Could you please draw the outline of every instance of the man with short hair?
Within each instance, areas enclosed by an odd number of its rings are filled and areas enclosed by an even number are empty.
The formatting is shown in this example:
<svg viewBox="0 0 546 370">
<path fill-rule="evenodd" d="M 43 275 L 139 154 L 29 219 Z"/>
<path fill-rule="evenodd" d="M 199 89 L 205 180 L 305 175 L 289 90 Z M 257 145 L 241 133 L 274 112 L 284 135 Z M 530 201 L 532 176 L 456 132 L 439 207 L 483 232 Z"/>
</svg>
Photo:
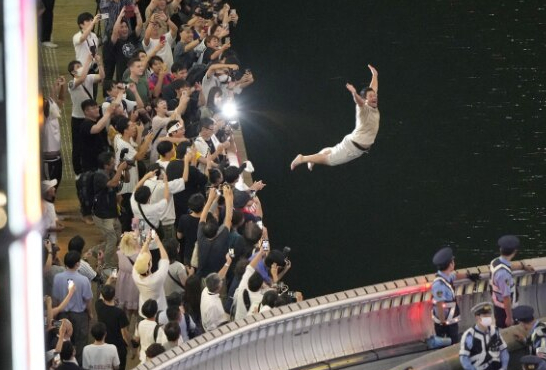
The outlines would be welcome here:
<svg viewBox="0 0 546 370">
<path fill-rule="evenodd" d="M 455 289 L 453 284 L 455 280 L 465 278 L 470 278 L 474 281 L 480 278 L 478 274 L 464 274 L 455 272 L 455 260 L 452 249 L 448 247 L 444 247 L 435 254 L 432 261 L 437 268 L 437 272 L 431 288 L 433 308 L 432 309 L 432 316 L 434 323 L 435 332 L 438 337 L 447 337 L 451 339 L 451 345 L 459 342 L 458 322 L 460 321 L 460 311 L 456 297 Z"/>
<path fill-rule="evenodd" d="M 99 299 L 95 303 L 95 308 L 97 315 L 97 320 L 104 323 L 106 326 L 106 335 L 105 342 L 114 345 L 116 348 L 120 362 L 119 366 L 119 370 L 125 370 L 127 353 L 127 345 L 130 344 L 131 336 L 128 330 L 129 326 L 129 321 L 124 311 L 120 308 L 116 306 L 115 297 L 115 288 L 111 285 L 107 284 L 102 286 Z"/>
<path fill-rule="evenodd" d="M 166 351 L 179 346 L 182 342 L 181 334 L 181 330 L 178 322 L 174 321 L 170 321 L 165 325 L 163 329 L 167 340 L 164 342 L 162 344 Z"/>
<path fill-rule="evenodd" d="M 521 305 L 513 309 L 513 318 L 515 323 L 521 325 L 527 335 L 526 337 L 522 337 L 516 333 L 516 338 L 525 345 L 528 345 L 529 354 L 538 356 L 546 360 L 546 323 L 540 321 L 534 317 L 534 310 L 531 306 Z"/>
<path fill-rule="evenodd" d="M 55 369 L 60 370 L 80 370 L 83 369 L 79 366 L 75 356 L 76 350 L 72 343 L 69 341 L 64 341 L 60 353 L 61 364 Z"/>
<path fill-rule="evenodd" d="M 155 320 L 158 309 L 158 303 L 153 299 L 148 299 L 143 302 L 141 309 L 142 315 L 146 318 L 139 322 L 135 329 L 135 340 L 140 341 L 140 349 L 139 358 L 142 363 L 146 361 L 146 351 L 154 343 L 160 344 L 167 341 L 163 329 Z"/>
<path fill-rule="evenodd" d="M 500 250 L 500 256 L 492 260 L 490 264 L 490 274 L 491 272 L 490 284 L 492 292 L 492 300 L 494 304 L 494 314 L 497 327 L 504 328 L 513 325 L 512 308 L 516 307 L 518 303 L 518 294 L 513 277 L 512 271 L 517 270 L 533 271 L 532 267 L 526 265 L 523 261 L 519 261 L 514 267 L 511 262 L 520 247 L 520 243 L 519 238 L 513 235 L 506 235 L 499 238 L 497 243 Z"/>
<path fill-rule="evenodd" d="M 223 224 L 220 227 L 217 220 L 212 216 L 209 217 L 209 211 L 213 203 L 218 196 L 214 188 L 210 189 L 207 201 L 200 217 L 197 235 L 199 264 L 196 273 L 201 278 L 208 276 L 211 273 L 220 270 L 223 263 L 223 257 L 228 251 L 230 229 L 232 225 L 233 203 L 233 193 L 230 187 L 226 185 L 222 187 L 225 203 L 226 213 Z"/>
<path fill-rule="evenodd" d="M 359 157 L 368 152 L 375 141 L 378 132 L 380 115 L 377 106 L 378 78 L 378 74 L 375 68 L 368 64 L 368 67 L 372 73 L 372 79 L 368 88 L 362 90 L 359 96 L 356 91 L 354 86 L 348 83 L 346 85 L 347 90 L 351 93 L 356 105 L 356 120 L 355 129 L 334 147 L 328 147 L 323 149 L 318 153 L 310 155 L 306 155 L 298 154 L 291 164 L 291 170 L 293 170 L 302 163 L 306 163 L 310 172 L 315 164 L 319 164 L 331 166 L 335 166 L 349 162 Z"/>
<path fill-rule="evenodd" d="M 123 173 L 127 167 L 127 162 L 121 162 L 116 169 L 114 155 L 110 152 L 103 152 L 98 157 L 98 162 L 101 167 L 95 174 L 93 180 L 94 197 L 93 214 L 93 221 L 106 239 L 104 261 L 105 268 L 115 268 L 117 265 L 117 257 L 116 253 L 118 240 L 121 234 L 121 226 L 118 217 L 117 198 L 117 194 L 120 188 Z"/>
<path fill-rule="evenodd" d="M 145 51 L 148 52 L 155 48 L 159 43 L 163 47 L 155 54 L 160 57 L 166 65 L 168 71 L 170 69 L 173 63 L 173 58 L 172 49 L 174 46 L 177 30 L 177 26 L 168 18 L 166 14 L 162 12 L 158 12 L 151 15 L 149 22 L 146 28 L 142 43 Z M 166 22 L 169 28 L 168 32 L 162 32 L 160 26 L 160 22 Z"/>
<path fill-rule="evenodd" d="M 259 261 L 263 259 L 264 253 L 263 248 L 260 247 L 259 252 L 255 254 L 249 264 L 247 265 L 238 287 L 235 293 L 235 320 L 241 319 L 249 315 L 253 314 L 252 307 L 257 307 L 261 302 L 263 298 L 262 287 L 264 281 L 260 273 L 255 270 Z"/>
<path fill-rule="evenodd" d="M 76 235 L 69 240 L 68 247 L 68 251 L 77 251 L 82 257 L 80 260 L 80 264 L 78 270 L 79 273 L 86 277 L 91 281 L 97 280 L 97 273 L 83 257 L 83 249 L 85 246 L 85 241 L 80 235 Z"/>
<path fill-rule="evenodd" d="M 220 296 L 220 292 L 222 288 L 226 274 L 231 264 L 231 258 L 228 252 L 225 256 L 225 263 L 218 273 L 214 272 L 207 275 L 205 279 L 205 287 L 202 292 L 200 306 L 202 325 L 205 331 L 211 331 L 228 322 L 230 317 L 225 313 Z"/>
<path fill-rule="evenodd" d="M 129 77 L 123 81 L 128 84 L 132 83 L 135 84 L 138 94 L 144 105 L 144 106 L 148 106 L 150 103 L 150 93 L 146 76 L 144 75 L 145 67 L 143 63 L 137 55 L 128 60 L 127 65 L 129 72 Z M 134 94 L 130 91 L 126 91 L 127 99 L 134 101 L 138 101 Z"/>
<path fill-rule="evenodd" d="M 475 317 L 476 324 L 464 332 L 461 339 L 459 355 L 461 364 L 464 370 L 471 370 L 482 369 L 491 370 L 508 369 L 509 355 L 507 346 L 498 329 L 493 323 L 492 316 L 491 318 L 493 305 L 489 302 L 483 302 L 472 307 L 471 311 Z"/>
<path fill-rule="evenodd" d="M 88 279 L 77 272 L 81 255 L 75 251 L 68 251 L 64 258 L 64 263 L 67 269 L 66 271 L 56 274 L 54 278 L 53 287 L 53 294 L 54 304 L 58 305 L 64 298 L 68 294 L 69 284 L 75 284 L 76 288 L 68 304 L 60 314 L 59 312 L 59 318 L 66 318 L 73 324 L 73 334 L 72 338 L 76 347 L 78 363 L 81 363 L 83 347 L 87 344 L 89 321 L 93 319 L 93 315 L 91 306 L 93 295 L 91 289 L 91 285 Z"/>
<path fill-rule="evenodd" d="M 107 344 L 105 341 L 107 330 L 106 325 L 102 322 L 96 322 L 91 329 L 91 334 L 94 339 L 94 343 L 85 346 L 83 352 L 83 360 L 82 367 L 86 370 L 119 370 L 120 361 L 116 347 L 112 344 Z"/>
<path fill-rule="evenodd" d="M 220 154 L 230 147 L 230 142 L 228 141 L 221 143 L 215 135 L 214 132 L 214 126 L 215 124 L 213 120 L 209 118 L 204 118 L 200 120 L 200 130 L 199 135 L 194 142 L 195 148 L 198 152 L 200 156 L 198 159 L 199 164 L 198 168 L 202 173 L 206 173 L 207 161 L 210 161 L 210 165 L 216 169 L 219 165 L 215 162 Z"/>
<path fill-rule="evenodd" d="M 173 52 L 173 58 L 175 63 L 179 63 L 187 67 L 191 66 L 198 60 L 197 54 L 194 49 L 203 41 L 199 38 L 194 39 L 194 35 L 191 27 L 187 25 L 182 25 L 179 29 L 180 41 L 176 45 Z"/>
<path fill-rule="evenodd" d="M 78 15 L 77 22 L 80 30 L 73 37 L 73 45 L 75 49 L 76 59 L 77 60 L 83 63 L 89 56 L 95 57 L 99 46 L 99 39 L 93 31 L 94 26 L 100 21 L 100 14 L 93 16 L 91 13 L 85 12 Z"/>
<path fill-rule="evenodd" d="M 99 74 L 89 74 L 89 68 L 93 59 L 89 54 L 83 62 L 83 64 L 78 60 L 71 61 L 68 65 L 68 71 L 73 78 L 68 84 L 68 91 L 70 95 L 72 103 L 71 126 L 72 152 L 72 163 L 74 172 L 77 177 L 82 173 L 82 163 L 81 153 L 84 142 L 80 136 L 81 126 L 86 118 L 86 115 L 82 107 L 82 103 L 87 100 L 93 99 L 93 85 L 103 79 L 104 75 L 104 70 L 99 58 Z M 91 210 L 81 203 L 81 212 L 85 222 L 92 225 L 91 214 Z"/>
<path fill-rule="evenodd" d="M 171 68 L 171 74 L 173 78 L 173 82 L 177 80 L 181 80 L 185 81 L 188 74 L 188 70 L 187 66 L 179 62 L 174 62 Z M 161 94 L 162 98 L 168 102 L 172 99 L 175 99 L 177 95 L 171 83 L 167 85 L 162 87 Z"/>
</svg>

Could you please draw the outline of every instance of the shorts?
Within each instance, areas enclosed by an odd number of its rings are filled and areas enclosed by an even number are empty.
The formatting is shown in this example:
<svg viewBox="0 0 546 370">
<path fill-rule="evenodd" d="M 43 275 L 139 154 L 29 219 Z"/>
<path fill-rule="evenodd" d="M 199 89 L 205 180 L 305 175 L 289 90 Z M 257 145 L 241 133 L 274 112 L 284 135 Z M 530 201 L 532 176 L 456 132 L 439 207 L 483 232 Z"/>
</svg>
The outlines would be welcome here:
<svg viewBox="0 0 546 370">
<path fill-rule="evenodd" d="M 345 136 L 343 140 L 334 147 L 332 148 L 330 153 L 328 156 L 328 165 L 334 166 L 346 163 L 355 159 L 361 156 L 365 153 L 368 153 L 368 151 L 364 151 L 356 147 L 351 139 L 352 136 L 350 135 Z"/>
</svg>

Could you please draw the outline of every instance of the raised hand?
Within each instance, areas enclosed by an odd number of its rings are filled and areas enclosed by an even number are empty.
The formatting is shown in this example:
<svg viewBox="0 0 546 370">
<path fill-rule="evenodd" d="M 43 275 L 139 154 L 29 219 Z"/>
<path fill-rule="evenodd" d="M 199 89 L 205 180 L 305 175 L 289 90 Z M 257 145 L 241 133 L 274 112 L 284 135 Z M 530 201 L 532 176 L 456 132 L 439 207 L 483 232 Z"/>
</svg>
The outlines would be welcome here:
<svg viewBox="0 0 546 370">
<path fill-rule="evenodd" d="M 378 72 L 377 71 L 372 65 L 368 64 L 368 68 L 369 68 L 372 74 L 372 75 L 377 76 L 378 76 Z"/>
<path fill-rule="evenodd" d="M 348 83 L 346 85 L 347 90 L 351 93 L 354 94 L 356 94 L 356 90 L 354 86 L 352 84 Z"/>
</svg>

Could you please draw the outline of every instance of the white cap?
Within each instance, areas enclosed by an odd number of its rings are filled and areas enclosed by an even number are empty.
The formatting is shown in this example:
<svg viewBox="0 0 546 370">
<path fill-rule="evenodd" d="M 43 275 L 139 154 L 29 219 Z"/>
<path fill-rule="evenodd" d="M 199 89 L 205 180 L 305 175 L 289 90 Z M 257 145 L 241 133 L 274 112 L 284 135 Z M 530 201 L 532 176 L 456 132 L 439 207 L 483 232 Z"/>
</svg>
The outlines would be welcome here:
<svg viewBox="0 0 546 370">
<path fill-rule="evenodd" d="M 55 187 L 57 184 L 57 180 L 55 179 L 51 179 L 53 180 L 45 180 L 41 182 L 41 189 L 42 193 L 43 193 L 47 192 L 50 188 Z"/>
</svg>

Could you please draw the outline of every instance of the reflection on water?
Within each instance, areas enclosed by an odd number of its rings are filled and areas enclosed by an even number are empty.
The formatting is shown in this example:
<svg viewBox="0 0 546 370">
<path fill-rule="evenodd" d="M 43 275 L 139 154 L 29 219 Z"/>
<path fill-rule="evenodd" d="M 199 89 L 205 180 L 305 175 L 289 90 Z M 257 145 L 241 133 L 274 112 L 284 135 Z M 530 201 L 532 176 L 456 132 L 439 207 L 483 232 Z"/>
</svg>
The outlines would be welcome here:
<svg viewBox="0 0 546 370">
<path fill-rule="evenodd" d="M 312 295 L 433 271 L 431 256 L 443 244 L 453 245 L 459 267 L 488 263 L 496 253 L 495 240 L 504 233 L 517 233 L 526 243 L 520 256 L 527 257 L 546 254 L 544 175 L 546 171 L 546 146 L 544 108 L 546 97 L 544 61 L 546 56 L 545 7 L 529 1 L 489 1 L 485 2 L 441 1 L 403 2 L 348 0 L 341 2 L 262 2 L 241 6 L 242 17 L 253 17 L 253 23 L 241 23 L 239 50 L 258 78 L 245 103 L 259 113 L 248 112 L 244 128 L 249 153 L 257 168 L 255 175 L 269 183 L 262 195 L 273 244 L 292 246 L 294 265 L 290 284 Z M 354 125 L 354 107 L 343 85 L 349 81 L 361 86 L 369 81 L 366 63 L 374 64 L 379 71 L 381 124 L 378 138 L 369 155 L 339 168 L 317 168 L 310 174 L 303 167 L 292 174 L 288 168 L 291 158 L 299 152 L 309 153 L 338 142 Z M 266 9 L 276 9 L 274 18 Z"/>
</svg>

